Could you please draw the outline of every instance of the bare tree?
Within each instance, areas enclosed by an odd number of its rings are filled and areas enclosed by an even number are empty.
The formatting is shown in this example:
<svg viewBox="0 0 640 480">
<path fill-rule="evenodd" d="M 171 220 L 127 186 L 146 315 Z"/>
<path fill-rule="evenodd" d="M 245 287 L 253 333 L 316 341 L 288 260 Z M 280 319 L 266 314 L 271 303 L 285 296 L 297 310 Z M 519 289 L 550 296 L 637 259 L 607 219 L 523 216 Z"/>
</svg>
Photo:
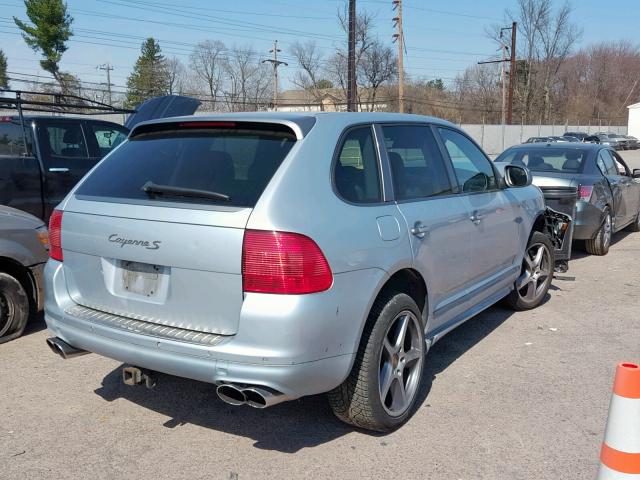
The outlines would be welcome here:
<svg viewBox="0 0 640 480">
<path fill-rule="evenodd" d="M 559 70 L 562 64 L 565 60 L 581 34 L 577 27 L 570 22 L 571 6 L 566 2 L 558 11 L 554 18 L 548 10 L 546 16 L 541 23 L 540 33 L 541 45 L 541 50 L 540 61 L 544 64 L 543 91 L 544 96 L 543 103 L 544 115 L 547 123 L 551 123 L 551 91 Z"/>
<path fill-rule="evenodd" d="M 225 56 L 226 47 L 223 42 L 206 40 L 197 44 L 194 49 L 190 57 L 190 63 L 191 67 L 195 72 L 198 78 L 206 84 L 211 101 L 211 107 L 215 109 L 215 106 L 220 94 L 222 86 L 222 75 L 226 68 L 227 62 Z"/>
<path fill-rule="evenodd" d="M 380 86 L 396 78 L 397 76 L 397 59 L 391 46 L 384 45 L 376 39 L 363 54 L 362 60 L 359 66 L 358 72 L 364 86 L 368 89 L 365 104 L 369 111 L 374 111 L 377 93 Z"/>
<path fill-rule="evenodd" d="M 293 84 L 302 89 L 309 92 L 314 102 L 320 103 L 321 107 L 322 91 L 327 86 L 327 81 L 324 76 L 325 70 L 323 67 L 323 58 L 314 41 L 310 41 L 304 44 L 297 42 L 293 43 L 291 50 L 292 55 L 296 58 L 299 68 L 292 80 Z"/>
<path fill-rule="evenodd" d="M 168 93 L 171 95 L 184 93 L 184 84 L 186 72 L 185 68 L 181 61 L 175 56 L 166 61 L 166 67 L 168 78 Z"/>
<path fill-rule="evenodd" d="M 234 47 L 227 55 L 224 72 L 227 79 L 223 93 L 228 111 L 244 111 L 255 110 L 268 103 L 266 99 L 271 81 L 268 67 L 260 62 L 259 57 L 251 47 Z"/>
</svg>

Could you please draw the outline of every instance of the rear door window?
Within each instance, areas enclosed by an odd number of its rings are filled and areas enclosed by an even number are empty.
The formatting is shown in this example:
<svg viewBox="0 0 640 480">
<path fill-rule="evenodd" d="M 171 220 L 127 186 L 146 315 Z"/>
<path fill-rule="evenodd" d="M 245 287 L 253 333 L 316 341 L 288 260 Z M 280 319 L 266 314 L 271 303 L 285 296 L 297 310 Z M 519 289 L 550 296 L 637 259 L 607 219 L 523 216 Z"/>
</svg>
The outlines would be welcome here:
<svg viewBox="0 0 640 480">
<path fill-rule="evenodd" d="M 334 166 L 334 180 L 336 189 L 340 196 L 349 202 L 358 203 L 376 203 L 382 201 L 378 160 L 371 126 L 352 128 L 343 139 L 337 159 Z"/>
<path fill-rule="evenodd" d="M 19 121 L 15 120 L 11 120 L 7 121 L 0 121 L 0 157 L 5 156 L 13 157 L 22 156 L 25 152 L 23 131 Z M 26 127 L 25 132 L 27 139 L 28 152 L 32 153 L 31 136 L 30 128 Z"/>
<path fill-rule="evenodd" d="M 50 168 L 74 168 L 86 164 L 89 156 L 87 149 L 86 142 L 80 123 L 76 121 L 52 121 L 49 120 L 40 122 L 37 129 L 38 133 L 39 143 L 45 165 Z"/>
<path fill-rule="evenodd" d="M 92 137 L 89 141 L 91 155 L 97 157 L 102 158 L 126 139 L 129 131 L 123 127 L 117 127 L 109 124 L 89 123 L 85 124 L 86 129 Z M 95 139 L 95 142 L 90 141 Z"/>
<path fill-rule="evenodd" d="M 383 134 L 393 178 L 393 182 L 396 199 L 403 200 L 422 198 L 452 193 L 451 186 L 445 164 L 436 141 L 430 127 L 417 125 L 398 125 L 394 126 L 382 126 Z"/>
<path fill-rule="evenodd" d="M 139 203 L 158 202 L 201 204 L 217 204 L 231 206 L 253 207 L 273 175 L 293 146 L 296 140 L 294 133 L 287 127 L 278 124 L 218 122 L 187 122 L 179 124 L 155 124 L 139 127 L 130 139 L 103 161 L 83 183 L 76 193 L 79 198 L 87 197 L 91 199 Z M 173 193 L 151 195 L 142 189 L 150 183 L 157 186 L 173 188 Z M 202 191 L 221 195 L 221 198 L 176 194 L 175 189 Z"/>
</svg>

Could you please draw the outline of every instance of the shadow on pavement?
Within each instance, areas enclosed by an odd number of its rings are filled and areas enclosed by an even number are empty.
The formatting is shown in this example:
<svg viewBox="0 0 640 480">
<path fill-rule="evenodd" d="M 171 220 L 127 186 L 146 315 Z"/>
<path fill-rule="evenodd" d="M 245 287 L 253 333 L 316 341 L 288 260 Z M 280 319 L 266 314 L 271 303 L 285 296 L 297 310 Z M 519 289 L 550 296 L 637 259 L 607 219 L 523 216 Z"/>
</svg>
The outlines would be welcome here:
<svg viewBox="0 0 640 480">
<path fill-rule="evenodd" d="M 22 336 L 24 336 L 42 331 L 42 330 L 46 330 L 47 326 L 44 320 L 44 313 L 40 312 L 32 318 L 30 318 L 26 326 Z"/>
<path fill-rule="evenodd" d="M 324 395 L 317 395 L 277 405 L 264 410 L 257 410 L 250 407 L 235 407 L 227 405 L 218 399 L 213 385 L 163 374 L 159 374 L 157 387 L 153 390 L 148 390 L 143 387 L 130 387 L 122 384 L 120 367 L 111 372 L 103 379 L 102 386 L 94 392 L 109 402 L 122 398 L 171 418 L 163 425 L 168 428 L 178 428 L 186 423 L 253 439 L 255 448 L 291 453 L 326 443 L 352 432 L 353 428 L 338 421 L 333 415 Z M 426 357 L 423 386 L 420 391 L 416 409 L 422 406 L 438 374 L 478 343 L 511 316 L 514 312 L 498 307 L 492 307 L 451 332 L 435 345 Z M 362 431 L 367 434 L 375 436 L 383 434 Z"/>
<path fill-rule="evenodd" d="M 584 242 L 585 241 L 577 240 L 573 242 L 572 249 L 571 260 L 575 260 L 585 258 L 591 256 L 593 256 L 585 251 Z M 623 230 L 613 234 L 611 241 L 611 247 L 622 241 L 634 232 L 627 230 Z"/>
</svg>

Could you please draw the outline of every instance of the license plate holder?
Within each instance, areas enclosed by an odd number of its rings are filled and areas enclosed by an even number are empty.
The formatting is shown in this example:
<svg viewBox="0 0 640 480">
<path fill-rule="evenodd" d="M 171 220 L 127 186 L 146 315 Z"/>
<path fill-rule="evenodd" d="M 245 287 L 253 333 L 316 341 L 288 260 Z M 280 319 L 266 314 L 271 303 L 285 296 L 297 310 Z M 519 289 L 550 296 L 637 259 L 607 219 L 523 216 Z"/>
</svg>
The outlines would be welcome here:
<svg viewBox="0 0 640 480">
<path fill-rule="evenodd" d="M 157 265 L 148 264 L 130 261 L 122 261 L 120 265 L 122 274 L 122 289 L 126 292 L 147 297 L 152 297 L 156 295 L 158 291 L 160 274 L 162 273 L 162 267 Z"/>
</svg>

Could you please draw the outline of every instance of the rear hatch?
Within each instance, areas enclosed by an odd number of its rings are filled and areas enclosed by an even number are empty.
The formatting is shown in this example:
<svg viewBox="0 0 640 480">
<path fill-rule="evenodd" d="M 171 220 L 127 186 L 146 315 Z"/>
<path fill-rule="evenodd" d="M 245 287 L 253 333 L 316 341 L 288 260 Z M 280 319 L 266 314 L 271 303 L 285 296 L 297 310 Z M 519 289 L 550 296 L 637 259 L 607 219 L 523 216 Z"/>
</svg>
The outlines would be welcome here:
<svg viewBox="0 0 640 480">
<path fill-rule="evenodd" d="M 128 140 L 104 160 L 83 182 L 65 207 L 62 224 L 63 265 L 69 293 L 76 303 L 96 310 L 163 325 L 198 331 L 227 335 L 236 333 L 243 296 L 242 288 L 241 263 L 244 229 L 254 206 L 271 178 L 296 141 L 295 133 L 284 125 L 263 123 L 194 121 L 142 125 L 135 129 Z"/>
</svg>

